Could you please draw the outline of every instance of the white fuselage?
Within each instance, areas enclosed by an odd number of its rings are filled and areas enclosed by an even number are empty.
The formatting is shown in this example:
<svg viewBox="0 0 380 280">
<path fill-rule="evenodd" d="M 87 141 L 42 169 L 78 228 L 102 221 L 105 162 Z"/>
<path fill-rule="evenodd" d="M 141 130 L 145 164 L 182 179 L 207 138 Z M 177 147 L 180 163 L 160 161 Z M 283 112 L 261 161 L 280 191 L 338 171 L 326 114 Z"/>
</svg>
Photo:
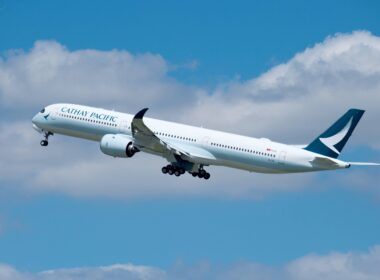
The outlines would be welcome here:
<svg viewBox="0 0 380 280">
<path fill-rule="evenodd" d="M 346 163 L 337 159 L 327 158 L 337 163 L 333 165 L 317 165 L 312 161 L 317 157 L 325 157 L 298 147 L 274 142 L 267 139 L 260 139 L 192 126 L 144 117 L 144 122 L 154 133 L 160 139 L 185 146 L 205 149 L 212 157 L 195 163 L 205 165 L 215 165 L 224 166 L 246 170 L 253 172 L 270 173 L 285 173 L 304 172 L 345 168 L 350 166 Z M 131 124 L 133 115 L 97 108 L 72 104 L 54 104 L 46 107 L 44 113 L 37 114 L 33 119 L 34 127 L 38 130 L 98 141 L 106 134 L 122 134 L 132 137 Z M 165 155 L 151 149 L 143 147 L 141 151 L 165 157 Z"/>
</svg>

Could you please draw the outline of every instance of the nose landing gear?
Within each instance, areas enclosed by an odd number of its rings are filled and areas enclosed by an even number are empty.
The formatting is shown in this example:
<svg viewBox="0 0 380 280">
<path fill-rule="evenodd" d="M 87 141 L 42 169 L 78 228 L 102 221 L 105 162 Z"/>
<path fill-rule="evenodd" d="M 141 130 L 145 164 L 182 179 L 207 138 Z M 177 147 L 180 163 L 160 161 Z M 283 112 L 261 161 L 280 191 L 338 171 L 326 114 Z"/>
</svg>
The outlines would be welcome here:
<svg viewBox="0 0 380 280">
<path fill-rule="evenodd" d="M 45 132 L 44 135 L 44 140 L 41 140 L 40 145 L 43 146 L 48 146 L 48 140 L 49 136 L 53 135 L 53 133 L 51 132 Z"/>
</svg>

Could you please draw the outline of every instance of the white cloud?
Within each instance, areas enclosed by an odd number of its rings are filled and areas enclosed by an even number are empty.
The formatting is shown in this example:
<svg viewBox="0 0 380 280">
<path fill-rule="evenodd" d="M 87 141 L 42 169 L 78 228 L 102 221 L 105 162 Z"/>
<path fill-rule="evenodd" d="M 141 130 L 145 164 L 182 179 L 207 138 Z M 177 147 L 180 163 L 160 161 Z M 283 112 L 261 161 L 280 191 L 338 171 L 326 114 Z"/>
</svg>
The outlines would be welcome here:
<svg viewBox="0 0 380 280">
<path fill-rule="evenodd" d="M 0 279 L 5 280 L 77 280 L 81 279 L 82 280 L 90 279 L 92 280 L 113 279 L 138 280 L 155 280 L 166 279 L 166 273 L 160 269 L 151 267 L 128 264 L 117 264 L 109 266 L 95 267 L 87 267 L 64 269 L 49 270 L 36 273 L 23 273 L 18 271 L 9 265 L 4 264 L 0 266 Z"/>
<path fill-rule="evenodd" d="M 19 280 L 26 279 L 28 278 L 24 278 L 21 273 L 20 273 L 12 267 L 8 265 L 4 264 L 0 264 L 0 279 L 5 280 Z M 30 279 L 32 279 L 31 277 Z"/>
<path fill-rule="evenodd" d="M 380 246 L 375 246 L 367 253 L 356 253 L 352 252 L 346 253 L 332 253 L 326 256 L 310 255 L 299 259 L 289 264 L 286 268 L 292 279 L 315 280 L 319 279 L 332 280 L 359 280 L 363 279 L 367 280 L 378 279 L 380 274 L 380 269 L 379 265 L 380 261 Z"/>
<path fill-rule="evenodd" d="M 204 123 L 211 127 L 232 130 L 259 137 L 264 135 L 289 142 L 301 142 L 308 143 L 326 128 L 349 108 L 354 107 L 364 108 L 368 111 L 353 138 L 354 142 L 379 148 L 380 131 L 372 128 L 379 121 L 380 87 L 380 38 L 372 35 L 367 32 L 355 32 L 351 34 L 338 34 L 296 55 L 286 63 L 276 66 L 257 78 L 243 82 L 239 81 L 233 81 L 216 89 L 211 95 L 204 95 L 198 99 L 196 108 L 188 108 L 189 118 L 195 123 Z M 215 115 L 219 118 L 208 118 Z"/>
<path fill-rule="evenodd" d="M 380 273 L 380 246 L 374 246 L 367 252 L 353 252 L 343 253 L 335 252 L 325 255 L 317 255 L 313 254 L 307 255 L 292 261 L 282 266 L 276 266 L 264 265 L 253 262 L 241 262 L 228 265 L 213 265 L 207 262 L 202 262 L 188 266 L 182 263 L 178 263 L 171 268 L 165 270 L 157 267 L 128 264 L 117 264 L 108 266 L 92 267 L 83 267 L 51 270 L 34 273 L 29 273 L 21 272 L 10 266 L 5 264 L 0 265 L 0 279 L 5 280 L 75 280 L 79 279 L 83 280 L 92 279 L 100 280 L 107 279 L 133 279 L 150 280 L 148 279 L 163 280 L 181 279 L 214 280 L 250 279 L 269 280 L 279 279 L 288 280 L 315 280 L 319 279 L 330 280 L 377 280 Z"/>
<path fill-rule="evenodd" d="M 186 87 L 168 76 L 169 65 L 161 56 L 148 53 L 137 55 L 133 55 L 126 51 L 112 50 L 113 51 L 84 50 L 70 51 L 60 44 L 54 41 L 37 41 L 31 51 L 13 50 L 8 52 L 7 56 L 0 61 L 0 95 L 2 99 L 2 107 L 19 108 L 35 106 L 39 108 L 44 105 L 63 101 L 75 103 L 90 103 L 95 105 L 133 110 L 152 104 L 163 109 L 169 105 L 178 104 L 190 101 L 189 91 L 198 91 L 190 87 Z"/>
<path fill-rule="evenodd" d="M 30 121 L 23 112 L 27 110 L 34 112 L 45 104 L 66 101 L 119 109 L 134 112 L 143 107 L 151 106 L 150 116 L 206 126 L 259 137 L 263 136 L 285 142 L 308 143 L 350 107 L 359 107 L 368 110 L 348 145 L 364 145 L 379 150 L 380 130 L 374 128 L 380 121 L 379 107 L 380 101 L 380 38 L 362 31 L 349 34 L 337 34 L 316 45 L 297 54 L 288 62 L 274 67 L 259 77 L 246 81 L 233 80 L 226 84 L 221 84 L 211 91 L 195 86 L 184 85 L 170 76 L 171 65 L 159 55 L 149 54 L 134 55 L 124 50 L 101 51 L 95 50 L 69 50 L 57 42 L 49 41 L 38 41 L 30 51 L 12 50 L 0 60 L 0 107 L 22 117 L 3 121 L 0 125 L 0 177 L 1 189 L 17 185 L 34 192 L 57 192 L 78 196 L 106 196 L 119 198 L 180 196 L 187 197 L 192 196 L 232 198 L 256 198 L 272 192 L 291 191 L 319 185 L 319 176 L 314 174 L 280 175 L 263 175 L 217 167 L 210 167 L 212 177 L 210 181 L 195 179 L 189 176 L 178 178 L 160 175 L 160 167 L 167 163 L 163 159 L 141 154 L 131 159 L 113 159 L 101 154 L 97 143 L 54 136 L 48 148 L 39 147 L 39 136 L 31 127 Z M 334 174 L 336 184 L 372 191 L 379 177 L 370 169 L 362 168 L 360 178 L 370 178 L 366 180 L 341 180 L 339 171 Z M 357 174 L 350 170 L 345 170 L 345 175 Z"/>
</svg>

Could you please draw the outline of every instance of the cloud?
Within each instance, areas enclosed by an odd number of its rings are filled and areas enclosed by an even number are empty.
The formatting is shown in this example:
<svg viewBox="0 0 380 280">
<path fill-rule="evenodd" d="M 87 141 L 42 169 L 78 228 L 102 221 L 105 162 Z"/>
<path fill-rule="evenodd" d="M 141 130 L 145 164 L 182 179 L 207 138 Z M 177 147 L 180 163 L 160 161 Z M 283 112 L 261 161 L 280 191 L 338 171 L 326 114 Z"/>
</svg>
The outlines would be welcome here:
<svg viewBox="0 0 380 280">
<path fill-rule="evenodd" d="M 54 136 L 48 148 L 39 147 L 40 136 L 31 129 L 30 119 L 33 113 L 46 104 L 64 101 L 118 109 L 133 113 L 143 107 L 150 106 L 149 116 L 177 121 L 259 137 L 263 136 L 288 143 L 308 143 L 326 128 L 350 107 L 358 107 L 368 110 L 348 144 L 372 148 L 374 158 L 380 154 L 380 130 L 374 128 L 380 120 L 379 108 L 380 100 L 380 38 L 365 31 L 359 31 L 347 34 L 337 34 L 297 54 L 287 62 L 276 66 L 258 77 L 244 81 L 234 79 L 227 83 L 217 85 L 213 90 L 182 83 L 170 75 L 176 68 L 159 55 L 148 53 L 135 55 L 123 50 L 102 51 L 89 49 L 83 50 L 69 50 L 56 41 L 37 41 L 31 50 L 9 50 L 0 60 L 0 108 L 9 113 L 3 117 L 0 127 L 0 147 L 2 155 L 0 159 L 0 191 L 21 185 L 21 191 L 40 192 L 55 192 L 84 197 L 100 196 L 119 198 L 169 197 L 174 196 L 190 197 L 257 198 L 274 192 L 295 191 L 318 186 L 325 177 L 316 174 L 272 175 L 252 174 L 247 172 L 218 167 L 209 167 L 212 176 L 210 181 L 199 180 L 188 176 L 177 178 L 160 175 L 160 167 L 166 164 L 165 160 L 140 153 L 131 159 L 114 159 L 101 154 L 98 143 L 58 136 Z M 359 171 L 346 170 L 334 172 L 331 185 L 373 191 L 379 176 L 372 169 L 363 168 Z M 357 171 L 364 180 L 346 180 L 341 173 L 354 178 Z"/>
<path fill-rule="evenodd" d="M 86 268 L 86 267 L 79 268 L 63 269 L 49 270 L 36 273 L 23 273 L 18 271 L 9 265 L 4 264 L 0 266 L 0 279 L 5 280 L 64 280 L 77 280 L 96 279 L 96 280 L 109 279 L 144 280 L 154 279 L 155 280 L 166 279 L 165 272 L 157 268 L 127 264 L 118 264 L 107 266 Z"/>
<path fill-rule="evenodd" d="M 380 274 L 380 268 L 378 265 L 380 262 L 380 246 L 375 246 L 366 253 L 356 253 L 352 252 L 346 253 L 332 253 L 326 256 L 312 255 L 306 256 L 290 263 L 286 268 L 292 280 L 293 279 L 313 280 L 316 279 L 334 280 L 367 279 L 377 279 Z"/>
<path fill-rule="evenodd" d="M 189 101 L 190 97 L 189 91 L 196 92 L 198 90 L 183 85 L 168 75 L 169 65 L 161 56 L 149 53 L 135 55 L 123 50 L 102 51 L 89 49 L 85 50 L 70 51 L 56 41 L 37 41 L 29 52 L 21 50 L 10 50 L 0 61 L 0 95 L 2 99 L 2 107 L 10 108 L 39 107 L 48 104 L 64 101 L 70 103 L 90 103 L 94 105 L 112 108 L 128 109 L 133 111 L 145 106 L 153 104 L 162 110 L 174 104 L 180 106 L 181 102 Z"/>
<path fill-rule="evenodd" d="M 226 265 L 216 265 L 206 262 L 202 262 L 189 266 L 179 262 L 169 269 L 164 269 L 151 266 L 145 266 L 129 264 L 117 264 L 108 266 L 92 267 L 83 267 L 63 269 L 57 269 L 33 273 L 25 273 L 5 264 L 0 265 L 0 279 L 5 280 L 71 280 L 82 279 L 80 280 L 95 279 L 99 280 L 108 279 L 137 279 L 146 280 L 153 279 L 157 280 L 188 279 L 226 280 L 239 279 L 249 279 L 272 280 L 276 279 L 293 280 L 315 280 L 319 279 L 332 280 L 376 280 L 380 274 L 380 246 L 374 246 L 367 252 L 349 252 L 345 253 L 333 252 L 326 255 L 318 255 L 312 254 L 301 257 L 281 266 L 269 265 L 265 265 L 253 262 L 242 262 Z"/>
<path fill-rule="evenodd" d="M 360 125 L 360 132 L 354 134 L 353 142 L 357 144 L 369 145 L 379 149 L 380 131 L 372 127 L 379 121 L 380 87 L 380 38 L 363 31 L 348 34 L 339 34 L 329 37 L 325 41 L 303 51 L 297 54 L 287 62 L 276 66 L 257 78 L 246 81 L 234 80 L 229 83 L 221 85 L 211 94 L 200 97 L 195 108 L 187 108 L 193 123 L 203 123 L 211 127 L 233 130 L 250 135 L 260 136 L 264 135 L 292 143 L 302 142 L 307 143 L 325 129 L 349 108 L 358 107 L 368 111 Z M 213 115 L 218 115 L 218 118 L 208 118 Z"/>
</svg>

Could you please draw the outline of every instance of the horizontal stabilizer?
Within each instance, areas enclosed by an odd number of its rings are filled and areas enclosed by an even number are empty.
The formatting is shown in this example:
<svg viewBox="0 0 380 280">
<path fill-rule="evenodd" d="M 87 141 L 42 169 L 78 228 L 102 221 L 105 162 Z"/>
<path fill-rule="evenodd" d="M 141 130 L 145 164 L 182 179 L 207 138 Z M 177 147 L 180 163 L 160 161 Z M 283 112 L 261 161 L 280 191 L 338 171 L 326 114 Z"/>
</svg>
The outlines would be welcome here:
<svg viewBox="0 0 380 280">
<path fill-rule="evenodd" d="M 323 157 L 315 157 L 310 163 L 315 166 L 324 167 L 329 167 L 338 166 L 338 163 L 332 159 L 331 158 Z"/>
<path fill-rule="evenodd" d="M 352 166 L 380 166 L 380 163 L 363 162 L 362 162 L 347 162 Z"/>
</svg>

